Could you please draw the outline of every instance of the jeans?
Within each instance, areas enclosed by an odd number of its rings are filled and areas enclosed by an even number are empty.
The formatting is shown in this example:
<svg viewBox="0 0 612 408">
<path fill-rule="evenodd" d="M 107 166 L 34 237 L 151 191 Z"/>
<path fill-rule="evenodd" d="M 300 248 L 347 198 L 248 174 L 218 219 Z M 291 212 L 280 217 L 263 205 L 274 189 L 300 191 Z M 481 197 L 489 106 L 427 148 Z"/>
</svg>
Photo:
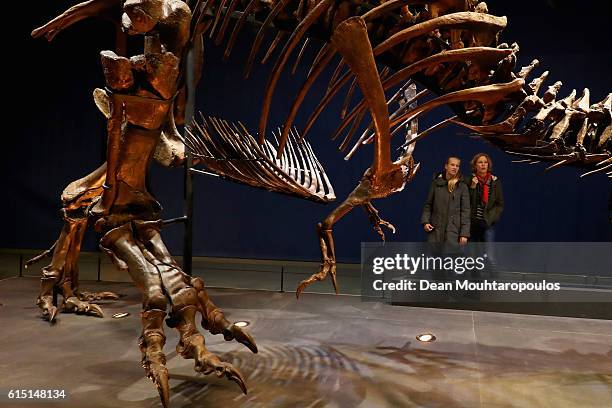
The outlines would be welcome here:
<svg viewBox="0 0 612 408">
<path fill-rule="evenodd" d="M 472 219 L 472 225 L 470 235 L 470 242 L 480 242 L 485 243 L 480 248 L 487 257 L 488 268 L 491 273 L 496 270 L 496 260 L 493 242 L 495 242 L 495 230 L 494 226 L 488 226 L 484 220 L 476 220 Z"/>
</svg>

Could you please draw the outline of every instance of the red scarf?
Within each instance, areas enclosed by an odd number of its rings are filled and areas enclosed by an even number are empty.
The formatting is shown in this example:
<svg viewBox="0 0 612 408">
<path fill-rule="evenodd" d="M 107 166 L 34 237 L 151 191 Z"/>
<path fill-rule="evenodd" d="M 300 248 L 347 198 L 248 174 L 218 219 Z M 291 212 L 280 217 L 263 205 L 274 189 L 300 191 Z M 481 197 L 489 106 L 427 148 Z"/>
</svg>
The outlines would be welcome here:
<svg viewBox="0 0 612 408">
<path fill-rule="evenodd" d="M 492 176 L 491 172 L 487 172 L 485 176 L 481 177 L 477 175 L 476 176 L 480 185 L 481 185 L 482 189 L 481 201 L 486 205 L 488 203 L 489 195 L 489 182 Z"/>
</svg>

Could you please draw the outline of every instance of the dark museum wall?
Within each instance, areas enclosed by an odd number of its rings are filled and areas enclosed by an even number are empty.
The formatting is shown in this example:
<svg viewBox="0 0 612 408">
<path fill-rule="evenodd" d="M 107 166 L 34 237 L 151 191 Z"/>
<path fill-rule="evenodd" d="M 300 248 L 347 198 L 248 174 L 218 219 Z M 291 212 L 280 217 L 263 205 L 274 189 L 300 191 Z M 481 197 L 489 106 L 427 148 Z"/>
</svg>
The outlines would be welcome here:
<svg viewBox="0 0 612 408">
<path fill-rule="evenodd" d="M 4 149 L 2 161 L 3 196 L 2 204 L 3 232 L 0 236 L 0 248 L 48 248 L 61 229 L 59 194 L 66 184 L 92 171 L 104 160 L 105 122 L 93 104 L 92 89 L 103 85 L 98 51 L 113 48 L 114 29 L 104 21 L 84 21 L 62 33 L 51 43 L 30 39 L 27 33 L 74 3 L 66 1 L 41 2 L 21 16 L 12 35 L 21 61 L 10 86 L 16 88 L 11 109 L 4 119 L 15 128 L 3 136 Z M 440 170 L 447 155 L 463 157 L 462 172 L 468 172 L 468 160 L 480 150 L 492 155 L 496 173 L 503 182 L 507 207 L 497 228 L 498 241 L 612 241 L 612 229 L 608 219 L 612 183 L 603 175 L 579 179 L 577 169 L 562 168 L 546 173 L 542 164 L 530 165 L 511 163 L 513 158 L 468 135 L 463 129 L 452 127 L 429 136 L 417 144 L 415 158 L 422 166 L 417 178 L 400 193 L 375 203 L 383 218 L 395 224 L 399 231 L 387 239 L 395 241 L 419 241 L 425 238 L 418 220 L 433 172 Z M 194 253 L 198 255 L 314 260 L 319 257 L 315 226 L 336 204 L 321 205 L 277 195 L 209 177 L 195 177 Z M 612 89 L 612 66 L 608 17 L 596 1 L 488 1 L 490 13 L 508 16 L 509 24 L 501 40 L 521 44 L 519 65 L 526 65 L 535 57 L 542 63 L 538 71 L 551 70 L 549 81 L 563 80 L 562 95 L 589 86 L 593 102 L 603 99 Z M 263 89 L 272 64 L 256 65 L 252 78 L 244 82 L 241 74 L 254 34 L 245 29 L 229 62 L 221 62 L 222 47 L 206 44 L 206 62 L 197 97 L 197 109 L 207 114 L 242 122 L 254 132 L 259 116 Z M 329 137 L 338 121 L 343 95 L 323 114 L 308 137 L 333 182 L 339 201 L 352 190 L 371 161 L 371 148 L 362 149 L 351 161 L 345 162 Z M 357 209 L 335 226 L 335 236 L 339 261 L 359 261 L 360 242 L 378 240 L 364 212 Z M 164 206 L 166 219 L 182 215 L 183 170 L 155 166 L 152 178 L 153 191 Z M 295 76 L 284 73 L 282 82 L 275 93 L 270 124 L 280 124 L 316 50 L 313 46 Z M 182 225 L 171 225 L 162 232 L 170 249 L 176 256 L 182 252 Z M 296 123 L 302 125 L 328 84 L 322 78 L 303 106 Z M 442 119 L 449 113 L 441 109 L 421 120 L 422 129 Z M 97 237 L 89 232 L 84 250 L 95 250 Z"/>
</svg>

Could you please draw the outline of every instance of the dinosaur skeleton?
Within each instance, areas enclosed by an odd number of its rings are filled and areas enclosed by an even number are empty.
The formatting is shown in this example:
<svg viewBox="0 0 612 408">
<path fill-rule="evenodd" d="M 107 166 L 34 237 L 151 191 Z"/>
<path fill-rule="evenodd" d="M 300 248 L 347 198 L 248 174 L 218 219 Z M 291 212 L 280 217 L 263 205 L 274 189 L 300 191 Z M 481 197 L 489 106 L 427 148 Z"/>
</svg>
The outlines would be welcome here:
<svg viewBox="0 0 612 408">
<path fill-rule="evenodd" d="M 174 125 L 183 119 L 185 60 L 189 48 L 196 55 L 194 73 L 196 80 L 201 70 L 202 38 L 205 34 L 221 45 L 234 21 L 223 57 L 228 58 L 245 23 L 261 25 L 244 68 L 248 78 L 266 33 L 273 29 L 278 33 L 262 59 L 267 62 L 284 40 L 265 89 L 257 142 L 243 126 L 210 117 L 194 124 L 183 140 L 209 170 L 228 179 L 317 201 L 333 200 L 333 190 L 310 145 L 302 141 L 322 111 L 349 81 L 340 123 L 332 139 L 349 129 L 339 147 L 345 152 L 368 111 L 372 121 L 346 154 L 349 159 L 360 146 L 373 143 L 373 161 L 352 193 L 317 226 L 323 262 L 319 271 L 298 286 L 297 295 L 308 285 L 330 276 L 337 291 L 335 252 L 331 227 L 357 205 L 365 209 L 376 231 L 385 239 L 381 226 L 394 227 L 380 218 L 371 201 L 402 190 L 419 169 L 413 158 L 414 143 L 451 122 L 467 128 L 502 149 L 534 161 L 553 161 L 552 167 L 571 165 L 588 169 L 582 176 L 604 171 L 612 176 L 612 94 L 599 103 L 591 104 L 588 88 L 578 100 L 575 91 L 563 99 L 556 99 L 562 83 L 556 82 L 539 96 L 548 72 L 527 83 L 537 61 L 515 73 L 518 45 L 497 44 L 507 18 L 490 15 L 486 4 L 467 0 L 391 0 L 387 1 L 295 0 L 192 0 L 188 4 L 180 0 L 89 0 L 75 5 L 31 34 L 49 39 L 79 20 L 94 16 L 108 18 L 118 26 L 116 50 L 101 53 L 107 89 L 94 91 L 94 101 L 108 120 L 108 161 L 89 175 L 68 185 L 62 196 L 65 225 L 54 246 L 33 261 L 52 254 L 51 264 L 44 268 L 38 302 L 44 318 L 53 322 L 58 311 L 51 300 L 54 287 L 64 296 L 64 310 L 102 316 L 101 309 L 88 301 L 113 294 L 87 294 L 79 291 L 77 261 L 84 231 L 89 222 L 105 234 L 100 245 L 120 270 L 127 270 L 143 293 L 142 334 L 140 341 L 143 368 L 157 386 L 164 406 L 169 402 L 168 374 L 165 366 L 163 321 L 169 308 L 168 325 L 177 329 L 181 338 L 177 350 L 182 357 L 195 359 L 195 370 L 227 377 L 247 390 L 240 372 L 208 351 L 195 324 L 195 313 L 201 312 L 203 328 L 258 351 L 249 333 L 230 323 L 208 297 L 201 279 L 188 277 L 172 259 L 159 235 L 161 206 L 147 191 L 145 179 L 153 156 L 164 165 L 177 165 L 184 159 L 184 146 Z M 323 41 L 274 144 L 265 140 L 268 118 L 276 86 L 293 53 L 302 44 L 291 71 L 301 64 L 307 46 Z M 292 124 L 300 107 L 319 76 L 338 54 L 341 58 L 324 95 L 299 136 Z M 455 115 L 419 133 L 416 128 L 417 117 L 445 104 L 453 110 Z M 143 53 L 127 59 L 124 30 L 127 35 L 142 35 L 145 40 Z M 409 127 L 399 160 L 391 160 L 391 137 Z M 399 100 L 405 87 L 415 83 L 423 86 L 389 116 L 389 106 Z M 356 87 L 364 98 L 348 111 Z M 386 93 L 399 87 L 390 99 Z"/>
<path fill-rule="evenodd" d="M 561 101 L 555 100 L 562 82 L 555 82 L 541 98 L 537 95 L 548 76 L 548 70 L 526 85 L 526 78 L 540 63 L 536 60 L 515 74 L 514 70 L 519 45 L 496 44 L 499 34 L 506 25 L 506 18 L 489 15 L 486 4 L 466 1 L 428 1 L 394 0 L 375 5 L 358 17 L 348 17 L 347 4 L 321 1 L 315 4 L 292 32 L 273 67 L 265 92 L 259 129 L 260 143 L 264 143 L 268 116 L 275 87 L 291 53 L 307 33 L 327 33 L 329 37 L 316 56 L 308 75 L 290 107 L 288 116 L 280 131 L 277 153 L 280 158 L 293 128 L 293 123 L 302 102 L 316 80 L 337 53 L 342 57 L 333 74 L 326 92 L 306 123 L 300 141 L 310 131 L 316 119 L 343 87 L 352 79 L 342 110 L 342 121 L 331 137 L 334 141 L 347 127 L 351 126 L 340 145 L 340 150 L 345 152 L 368 109 L 373 121 L 345 156 L 349 160 L 359 147 L 373 142 L 375 151 L 373 163 L 358 186 L 318 227 L 322 259 L 320 271 L 298 285 L 297 296 L 309 284 L 331 275 L 334 288 L 338 291 L 335 275 L 335 255 L 332 231 L 333 225 L 356 206 L 362 206 L 368 213 L 376 231 L 384 239 L 380 224 L 394 229 L 391 224 L 381 219 L 370 201 L 400 191 L 416 170 L 411 152 L 397 162 L 390 160 L 390 138 L 421 115 L 443 105 L 449 105 L 457 114 L 413 136 L 403 144 L 404 148 L 447 124 L 456 124 L 467 128 L 509 153 L 555 162 L 549 169 L 569 163 L 591 169 L 582 176 L 612 169 L 611 93 L 604 101 L 590 105 L 588 88 L 580 99 L 575 100 L 575 91 Z M 245 76 L 249 75 L 267 28 L 271 25 L 283 26 L 284 22 L 277 17 L 281 12 L 299 14 L 303 4 L 293 10 L 293 2 L 279 1 L 272 6 L 256 37 L 246 64 Z M 389 116 L 387 106 L 401 94 L 401 88 L 387 102 L 385 92 L 407 84 L 417 80 L 427 88 L 413 97 L 413 103 L 432 92 L 437 96 L 419 105 L 407 104 Z M 228 58 L 242 23 L 253 7 L 252 1 L 241 15 L 224 54 Z M 201 147 L 212 141 L 201 136 L 199 147 L 194 133 L 189 133 L 190 144 L 197 154 L 204 154 Z M 347 115 L 348 105 L 357 84 L 364 96 Z M 280 30 L 261 62 L 266 62 L 284 36 Z M 376 22 L 392 15 L 398 20 L 392 28 Z M 298 64 L 310 40 L 306 37 L 294 65 Z M 376 63 L 377 58 L 387 67 L 379 72 Z M 218 44 L 225 33 L 219 31 L 216 38 Z M 258 181 L 254 178 L 246 183 L 258 186 Z M 327 14 L 334 6 L 334 18 Z M 236 10 L 233 2 L 227 12 Z"/>
</svg>

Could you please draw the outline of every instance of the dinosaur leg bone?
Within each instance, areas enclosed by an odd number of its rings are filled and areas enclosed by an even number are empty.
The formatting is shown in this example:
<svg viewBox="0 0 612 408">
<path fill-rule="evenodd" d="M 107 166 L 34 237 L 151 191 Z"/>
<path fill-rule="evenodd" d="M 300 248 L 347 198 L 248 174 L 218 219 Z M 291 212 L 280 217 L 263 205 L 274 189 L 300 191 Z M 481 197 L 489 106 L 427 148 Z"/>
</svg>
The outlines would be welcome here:
<svg viewBox="0 0 612 408">
<path fill-rule="evenodd" d="M 26 268 L 39 261 L 46 256 L 52 256 L 51 263 L 42 269 L 41 290 L 37 299 L 37 304 L 40 308 L 44 319 L 53 322 L 59 310 L 52 303 L 52 292 L 54 288 L 64 297 L 63 311 L 80 313 L 103 317 L 103 313 L 100 307 L 90 302 L 105 299 L 116 299 L 120 296 L 110 292 L 91 293 L 79 291 L 78 262 L 82 241 L 88 222 L 86 213 L 88 207 L 100 196 L 106 168 L 105 164 L 98 169 L 86 176 L 69 184 L 63 192 L 62 196 L 64 225 L 58 239 L 50 249 L 26 262 Z"/>
<path fill-rule="evenodd" d="M 380 181 L 379 177 L 390 172 L 392 165 L 390 157 L 390 131 L 388 112 L 385 96 L 377 70 L 367 32 L 367 28 L 362 18 L 357 17 L 348 19 L 338 25 L 332 37 L 332 42 L 345 61 L 350 67 L 370 109 L 376 131 L 374 160 L 371 169 L 367 170 L 359 185 L 351 193 L 318 227 L 322 263 L 318 272 L 300 283 L 296 291 L 298 297 L 306 287 L 316 281 L 321 281 L 331 274 L 334 289 L 338 294 L 338 288 L 336 274 L 336 257 L 332 232 L 333 225 L 348 213 L 356 206 L 363 205 L 368 210 L 374 209 L 368 201 L 376 194 L 376 181 Z M 376 219 L 376 226 L 380 225 Z"/>
<path fill-rule="evenodd" d="M 103 318 L 103 313 L 99 306 L 82 301 L 77 297 L 78 273 L 78 258 L 83 237 L 87 224 L 87 219 L 83 217 L 79 218 L 72 218 L 64 216 L 65 223 L 58 239 L 53 247 L 53 255 L 51 263 L 42 269 L 41 289 L 36 302 L 41 310 L 43 319 L 53 323 L 59 310 L 52 303 L 52 292 L 55 286 L 64 298 L 63 307 L 64 311 L 89 314 Z M 29 261 L 27 265 L 34 263 Z"/>
<path fill-rule="evenodd" d="M 366 24 L 362 18 L 354 17 L 346 20 L 337 26 L 331 40 L 333 44 L 346 62 L 350 67 L 363 94 L 364 99 L 370 109 L 376 135 L 374 143 L 374 157 L 372 168 L 375 174 L 381 174 L 391 170 L 390 146 L 390 132 L 389 117 L 385 95 L 377 69 L 368 35 Z"/>
<path fill-rule="evenodd" d="M 374 144 L 374 158 L 372 166 L 366 171 L 359 184 L 339 206 L 330 213 L 323 223 L 318 225 L 318 232 L 320 243 L 322 263 L 318 272 L 299 284 L 296 293 L 297 298 L 306 287 L 314 282 L 324 280 L 330 274 L 335 291 L 338 293 L 336 274 L 336 257 L 332 232 L 333 225 L 357 206 L 363 206 L 368 213 L 376 231 L 385 239 L 380 226 L 384 225 L 394 230 L 393 226 L 380 218 L 377 211 L 370 202 L 373 198 L 383 198 L 395 192 L 402 190 L 406 182 L 413 176 L 415 168 L 411 154 L 397 162 L 392 162 L 390 158 L 390 122 L 385 95 L 377 69 L 364 20 L 358 16 L 346 20 L 337 26 L 332 38 L 332 43 L 353 72 L 372 116 L 375 131 Z M 407 161 L 410 165 L 406 166 Z"/>
<path fill-rule="evenodd" d="M 218 357 L 206 349 L 204 338 L 196 329 L 195 314 L 200 309 L 196 289 L 186 283 L 186 276 L 170 257 L 159 235 L 159 222 L 133 221 L 111 230 L 101 239 L 101 247 L 111 258 L 119 269 L 128 271 L 132 278 L 143 294 L 143 333 L 139 343 L 143 356 L 143 367 L 148 377 L 152 379 L 158 389 L 163 405 L 167 406 L 169 397 L 168 374 L 163 353 L 163 346 L 165 342 L 162 323 L 169 302 L 171 306 L 171 314 L 167 322 L 169 326 L 177 329 L 181 338 L 176 350 L 183 358 L 193 358 L 195 362 L 195 370 L 207 374 L 214 372 L 219 376 L 225 376 L 229 379 L 236 382 L 246 394 L 246 389 L 243 378 L 239 371 L 230 364 L 222 362 Z"/>
<path fill-rule="evenodd" d="M 306 287 L 315 282 L 325 280 L 327 276 L 331 276 L 333 285 L 336 293 L 338 293 L 338 287 L 336 273 L 336 256 L 333 235 L 333 226 L 342 218 L 356 207 L 361 206 L 366 210 L 375 229 L 384 241 L 384 235 L 379 225 L 383 225 L 395 231 L 393 225 L 383 220 L 379 217 L 378 212 L 369 201 L 374 198 L 381 198 L 398 190 L 387 190 L 383 193 L 378 185 L 374 180 L 372 169 L 368 169 L 357 186 L 342 203 L 329 214 L 322 223 L 318 223 L 317 230 L 321 254 L 321 264 L 318 272 L 301 282 L 296 290 L 296 295 L 298 298 Z M 414 170 L 414 166 L 410 165 L 410 171 L 412 175 Z M 383 180 L 378 179 L 379 182 Z"/>
<path fill-rule="evenodd" d="M 334 243 L 332 232 L 333 225 L 352 210 L 355 206 L 360 205 L 355 199 L 355 190 L 344 201 L 327 216 L 323 222 L 317 225 L 317 231 L 321 253 L 321 264 L 318 272 L 312 275 L 308 278 L 300 282 L 296 290 L 297 299 L 306 287 L 315 282 L 325 280 L 329 274 L 332 279 L 332 284 L 337 295 L 339 293 L 336 275 L 336 259 Z"/>
<path fill-rule="evenodd" d="M 143 294 L 143 311 L 141 315 L 143 330 L 139 342 L 139 347 L 142 353 L 142 365 L 147 375 L 154 383 L 158 390 L 164 407 L 168 406 L 169 397 L 168 372 L 165 366 L 166 361 L 163 351 L 163 347 L 165 343 L 165 337 L 163 327 L 163 320 L 166 314 L 167 300 L 159 272 L 152 265 L 147 262 L 142 250 L 142 245 L 134 235 L 131 223 L 127 223 L 111 230 L 105 234 L 100 243 L 101 250 L 108 254 L 115 265 L 121 270 L 127 270 L 132 278 Z"/>
<path fill-rule="evenodd" d="M 201 278 L 188 276 L 184 273 L 170 254 L 162 241 L 160 233 L 160 221 L 136 221 L 134 225 L 139 241 L 144 243 L 148 262 L 156 266 L 162 276 L 165 293 L 169 294 L 174 309 L 179 309 L 187 306 L 196 305 L 202 316 L 202 327 L 212 334 L 223 334 L 226 341 L 235 340 L 249 348 L 252 352 L 257 353 L 257 347 L 254 339 L 247 331 L 229 322 L 222 311 L 210 299 Z"/>
</svg>

